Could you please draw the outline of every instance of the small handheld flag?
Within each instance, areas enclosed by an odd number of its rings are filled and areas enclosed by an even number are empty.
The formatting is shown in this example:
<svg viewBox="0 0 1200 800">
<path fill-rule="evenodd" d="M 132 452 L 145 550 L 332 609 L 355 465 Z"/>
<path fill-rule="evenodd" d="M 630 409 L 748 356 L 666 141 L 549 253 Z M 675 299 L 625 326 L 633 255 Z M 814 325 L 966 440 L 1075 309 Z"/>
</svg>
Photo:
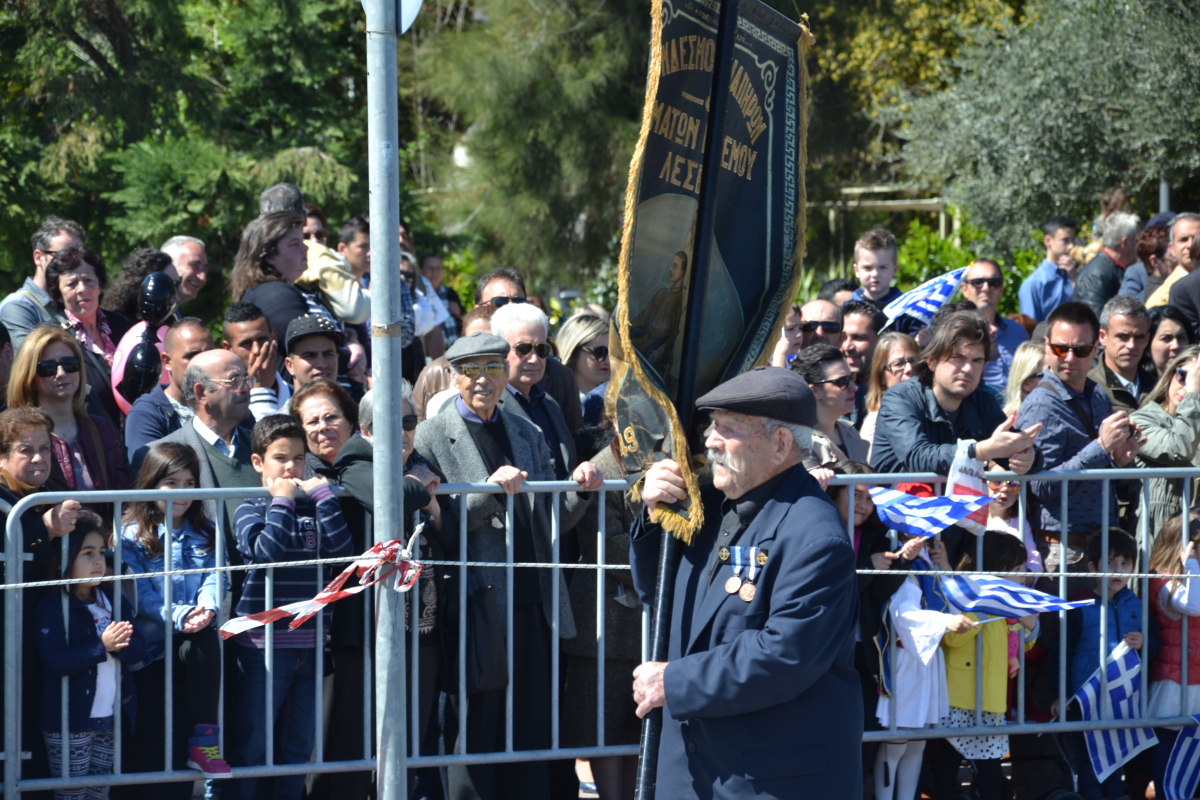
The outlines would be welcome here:
<svg viewBox="0 0 1200 800">
<path fill-rule="evenodd" d="M 943 496 L 922 498 L 895 490 L 882 487 L 871 487 L 870 493 L 880 519 L 890 528 L 904 534 L 931 537 L 992 502 L 993 498 L 981 496 Z"/>
<path fill-rule="evenodd" d="M 1088 753 L 1097 778 L 1101 783 L 1140 752 L 1156 744 L 1158 740 L 1151 727 L 1118 729 L 1090 730 L 1084 732 Z M 1104 702 L 1108 719 L 1117 720 L 1133 719 L 1140 715 L 1140 673 L 1141 665 L 1137 653 L 1122 642 L 1113 651 L 1106 664 L 1108 696 Z M 1079 703 L 1083 721 L 1101 721 L 1101 703 L 1100 670 L 1098 669 L 1071 700 Z"/>
<path fill-rule="evenodd" d="M 943 573 L 942 577 L 944 590 L 948 601 L 964 612 L 970 611 L 1008 618 L 1017 618 L 1035 614 L 1073 609 L 1093 604 L 1096 600 L 1066 601 L 1054 596 L 1019 584 L 1006 578 L 966 573 Z"/>
<path fill-rule="evenodd" d="M 1200 727 L 1189 726 L 1182 729 L 1172 749 L 1166 769 L 1164 781 L 1163 800 L 1182 800 L 1193 797 L 1200 779 Z M 1200 724 L 1200 714 L 1192 716 Z"/>
<path fill-rule="evenodd" d="M 915 318 L 926 324 L 930 322 L 934 314 L 953 297 L 969 267 L 963 267 L 930 280 L 905 293 L 887 305 L 883 310 L 890 323 L 900 316 L 907 315 Z"/>
</svg>

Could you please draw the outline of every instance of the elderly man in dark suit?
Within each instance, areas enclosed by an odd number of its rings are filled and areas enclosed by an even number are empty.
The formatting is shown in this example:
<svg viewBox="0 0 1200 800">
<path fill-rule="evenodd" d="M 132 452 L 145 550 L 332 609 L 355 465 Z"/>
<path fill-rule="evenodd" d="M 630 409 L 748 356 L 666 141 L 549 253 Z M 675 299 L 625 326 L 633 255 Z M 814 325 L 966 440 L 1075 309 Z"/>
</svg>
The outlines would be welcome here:
<svg viewBox="0 0 1200 800">
<path fill-rule="evenodd" d="M 634 695 L 640 717 L 663 706 L 656 793 L 658 797 L 745 798 L 852 798 L 862 796 L 862 696 L 853 662 L 858 605 L 854 550 L 837 509 L 802 465 L 816 419 L 816 401 L 801 375 L 781 368 L 764 367 L 731 379 L 697 401 L 697 408 L 714 411 L 706 443 L 714 483 L 702 491 L 705 522 L 679 563 L 672 609 L 667 662 L 645 662 L 634 671 Z M 635 585 L 645 602 L 652 603 L 662 534 L 653 517 L 658 504 L 684 499 L 684 483 L 677 463 L 666 459 L 648 470 L 642 494 L 647 508 L 632 529 L 631 563 Z"/>
<path fill-rule="evenodd" d="M 517 493 L 525 480 L 543 481 L 556 479 L 551 452 L 540 430 L 522 417 L 496 407 L 509 380 L 508 342 L 492 333 L 477 333 L 457 339 L 446 353 L 459 394 L 453 405 L 418 427 L 414 448 L 445 483 L 489 482 L 500 485 L 507 495 L 515 495 L 512 550 L 515 563 L 553 561 L 551 496 L 547 494 Z M 550 747 L 551 630 L 554 575 L 550 569 L 520 568 L 514 570 L 511 609 L 507 602 L 508 584 L 504 567 L 476 567 L 481 585 L 493 587 L 501 618 L 513 614 L 513 671 L 511 675 L 514 708 L 513 745 L 518 751 Z M 466 500 L 467 554 L 459 553 L 458 497 L 444 497 L 442 545 L 447 552 L 479 562 L 507 562 L 505 497 L 493 494 L 470 494 Z M 450 767 L 451 798 L 523 798 L 549 800 L 551 793 L 547 761 Z M 466 731 L 459 731 L 460 741 L 465 732 L 469 752 L 492 752 L 505 750 L 505 688 L 469 696 Z M 562 497 L 561 530 L 573 527 L 590 504 L 592 495 L 568 491 Z M 559 576 L 559 637 L 572 639 L 576 630 L 565 583 Z M 575 468 L 570 477 L 584 489 L 596 489 L 603 483 L 598 469 L 587 462 Z M 451 700 L 458 702 L 455 686 L 450 687 Z"/>
</svg>

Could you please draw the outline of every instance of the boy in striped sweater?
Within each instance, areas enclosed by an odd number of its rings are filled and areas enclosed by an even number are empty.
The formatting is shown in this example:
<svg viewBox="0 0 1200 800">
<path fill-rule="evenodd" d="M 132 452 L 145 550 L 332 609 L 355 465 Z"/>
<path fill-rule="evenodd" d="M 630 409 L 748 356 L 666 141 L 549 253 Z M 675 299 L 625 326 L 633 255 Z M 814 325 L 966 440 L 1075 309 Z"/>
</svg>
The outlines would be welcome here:
<svg viewBox="0 0 1200 800">
<path fill-rule="evenodd" d="M 305 431 L 295 417 L 274 414 L 257 422 L 251 438 L 252 462 L 271 498 L 249 498 L 238 507 L 235 517 L 236 543 L 247 564 L 263 564 L 352 555 L 352 541 L 338 503 L 324 477 L 300 480 L 305 466 Z M 316 659 L 321 656 L 323 643 L 317 641 L 316 616 L 292 632 L 283 621 L 235 635 L 241 698 L 237 742 L 230 761 L 239 767 L 265 764 L 267 730 L 280 716 L 288 721 L 282 741 L 282 763 L 307 763 L 314 747 Z M 325 569 L 315 566 L 274 567 L 272 600 L 267 606 L 267 568 L 249 570 L 236 612 L 244 616 L 314 597 L 328 581 Z M 299 799 L 304 791 L 305 775 L 276 778 L 276 796 Z M 254 798 L 258 779 L 244 779 L 227 783 L 234 798 Z M 268 677 L 265 660 L 268 635 L 273 637 L 272 676 Z M 272 709 L 266 708 L 267 680 L 271 680 Z"/>
</svg>

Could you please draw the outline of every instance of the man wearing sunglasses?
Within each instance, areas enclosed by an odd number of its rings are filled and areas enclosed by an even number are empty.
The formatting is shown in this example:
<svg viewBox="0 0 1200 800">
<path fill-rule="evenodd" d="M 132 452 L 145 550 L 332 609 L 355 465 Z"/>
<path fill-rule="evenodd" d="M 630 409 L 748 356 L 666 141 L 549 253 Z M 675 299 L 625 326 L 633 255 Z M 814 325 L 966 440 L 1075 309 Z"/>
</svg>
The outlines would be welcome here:
<svg viewBox="0 0 1200 800">
<path fill-rule="evenodd" d="M 801 306 L 800 324 L 801 340 L 801 349 L 814 344 L 828 344 L 834 347 L 840 347 L 843 339 L 843 314 L 833 303 L 823 300 L 813 300 Z"/>
<path fill-rule="evenodd" d="M 576 431 L 584 427 L 582 408 L 577 384 L 573 372 L 555 358 L 547 361 L 545 375 L 540 384 L 542 389 L 557 402 L 571 431 Z M 504 306 L 524 304 L 527 298 L 524 279 L 519 272 L 510 268 L 500 268 L 486 275 L 478 281 L 475 293 L 475 304 L 490 304 L 498 309 Z"/>
<path fill-rule="evenodd" d="M 509 382 L 499 405 L 504 411 L 524 418 L 535 425 L 542 431 L 552 456 L 557 480 L 564 480 L 577 463 L 573 436 L 557 403 L 538 385 L 544 377 L 547 363 L 552 351 L 547 343 L 549 322 L 545 314 L 529 303 L 503 306 L 493 316 L 491 321 L 492 333 L 504 339 L 511 346 L 507 356 Z"/>
<path fill-rule="evenodd" d="M 444 483 L 488 482 L 497 484 L 513 499 L 512 557 L 517 562 L 547 562 L 553 560 L 551 494 L 518 493 L 524 481 L 555 480 L 551 454 L 540 431 L 523 417 L 497 407 L 508 382 L 510 345 L 502 338 L 486 332 L 459 338 L 446 352 L 459 394 L 452 406 L 421 424 L 416 430 L 415 449 Z M 513 569 L 512 609 L 507 608 L 509 585 L 504 567 L 477 567 L 482 586 L 492 586 L 501 619 L 511 612 L 513 629 L 511 688 L 517 723 L 513 728 L 513 747 L 517 750 L 549 748 L 551 736 L 551 624 L 555 579 L 559 586 L 559 635 L 568 639 L 576 633 L 565 580 L 546 569 L 524 568 Z M 496 764 L 449 767 L 450 796 L 506 797 L 550 800 L 550 763 L 543 760 L 504 765 Z M 472 494 L 466 501 L 467 550 L 464 557 L 474 561 L 501 562 L 509 560 L 506 538 L 506 497 L 498 494 Z M 459 732 L 472 753 L 505 749 L 505 688 L 472 695 L 468 704 L 466 729 Z M 590 505 L 593 494 L 568 492 L 561 494 L 560 531 L 572 528 Z M 599 471 L 587 461 L 576 468 L 570 477 L 584 489 L 598 488 L 602 481 Z M 444 530 L 458 531 L 459 498 L 441 497 Z M 503 659 L 504 638 L 493 639 Z"/>
<path fill-rule="evenodd" d="M 1042 427 L 1036 441 L 1045 458 L 1045 469 L 1058 471 L 1117 468 L 1129 465 L 1145 441 L 1125 411 L 1113 411 L 1113 404 L 1103 388 L 1089 377 L 1100 329 L 1100 322 L 1087 304 L 1072 302 L 1062 304 L 1049 315 L 1045 355 L 1045 371 L 1040 385 L 1024 400 L 1017 421 L 1017 428 Z M 1029 487 L 1041 505 L 1040 518 L 1031 519 L 1031 525 L 1044 542 L 1054 545 L 1063 539 L 1062 494 L 1065 486 L 1068 495 L 1067 544 L 1068 571 L 1083 571 L 1085 538 L 1102 523 L 1102 486 L 1100 481 L 1083 481 L 1068 485 L 1055 481 L 1032 481 Z M 1058 570 L 1060 562 L 1060 547 L 1049 546 L 1045 562 L 1047 573 Z M 1115 490 L 1108 495 L 1110 524 L 1119 520 Z"/>
<path fill-rule="evenodd" d="M 998 314 L 997 310 L 1004 293 L 1004 281 L 999 265 L 991 259 L 981 258 L 972 263 L 962 281 L 961 290 L 963 298 L 974 303 L 977 311 L 995 330 L 993 341 L 995 347 L 994 358 L 987 363 L 984 370 L 983 383 L 1003 394 L 1007 388 L 1008 376 L 1017 347 L 1028 340 L 1028 334 L 1022 326 Z"/>
</svg>

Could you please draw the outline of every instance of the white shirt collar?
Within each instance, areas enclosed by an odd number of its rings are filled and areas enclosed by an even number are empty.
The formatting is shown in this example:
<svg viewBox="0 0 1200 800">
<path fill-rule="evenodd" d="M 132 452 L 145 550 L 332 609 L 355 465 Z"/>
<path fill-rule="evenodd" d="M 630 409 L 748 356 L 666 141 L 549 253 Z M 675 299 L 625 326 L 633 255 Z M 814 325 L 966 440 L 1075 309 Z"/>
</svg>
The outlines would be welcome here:
<svg viewBox="0 0 1200 800">
<path fill-rule="evenodd" d="M 1131 381 L 1126 380 L 1123 376 L 1113 370 L 1113 374 L 1123 387 L 1135 397 L 1139 396 L 1138 395 L 1139 382 L 1137 376 Z"/>
<path fill-rule="evenodd" d="M 193 417 L 192 422 L 197 433 L 210 445 L 229 456 L 234 457 L 236 450 L 237 443 L 236 428 L 232 437 L 232 445 L 226 442 L 215 432 L 202 422 L 198 415 Z"/>
</svg>

